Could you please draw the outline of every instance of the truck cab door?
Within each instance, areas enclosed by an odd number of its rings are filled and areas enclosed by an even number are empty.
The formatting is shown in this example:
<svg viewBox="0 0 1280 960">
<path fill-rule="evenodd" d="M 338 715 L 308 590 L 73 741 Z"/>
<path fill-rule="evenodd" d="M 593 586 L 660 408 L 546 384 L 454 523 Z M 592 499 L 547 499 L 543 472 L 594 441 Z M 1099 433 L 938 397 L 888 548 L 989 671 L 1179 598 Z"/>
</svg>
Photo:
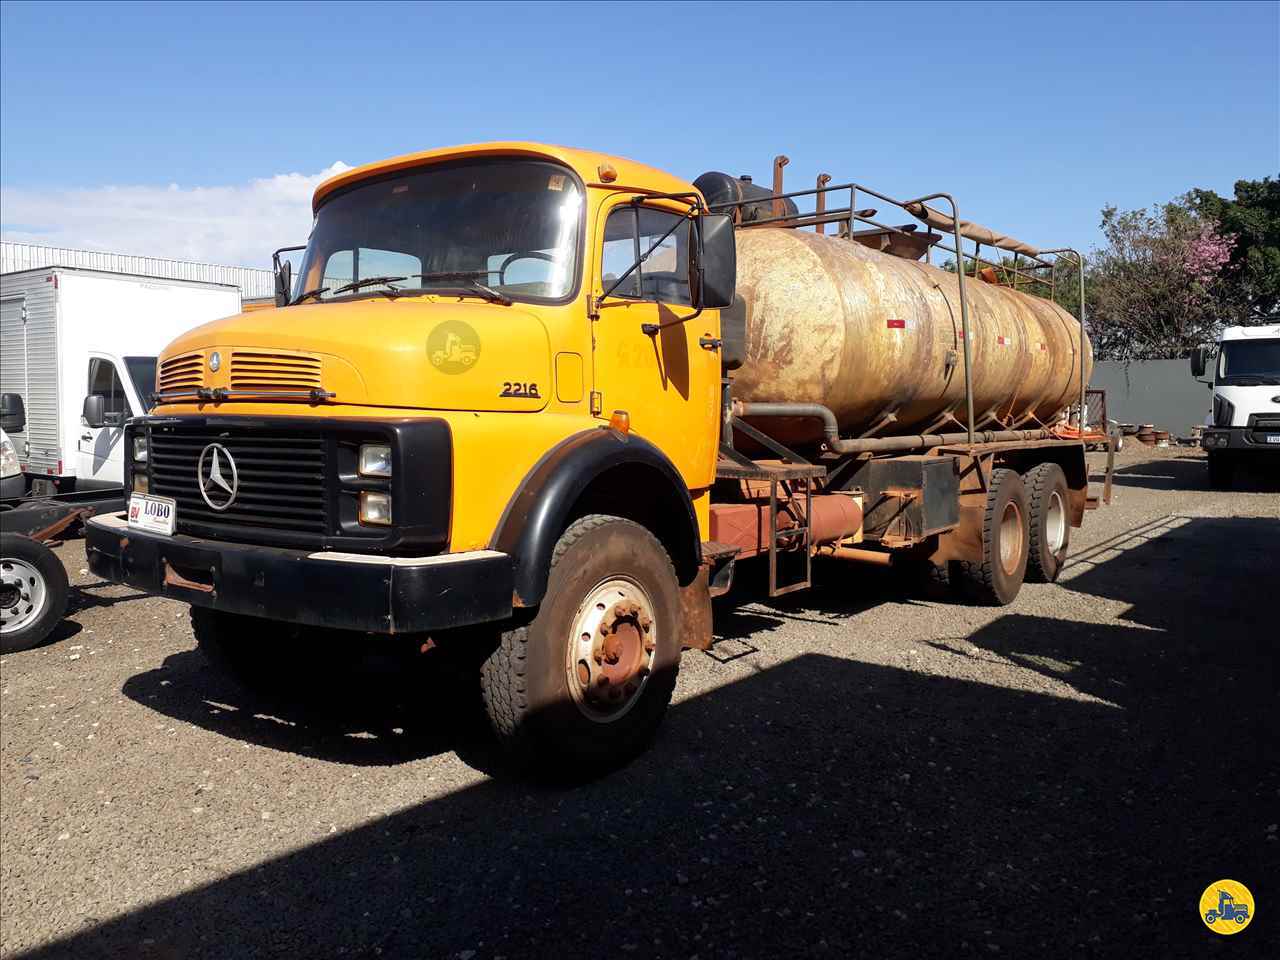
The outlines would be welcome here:
<svg viewBox="0 0 1280 960">
<path fill-rule="evenodd" d="M 90 487 L 110 487 L 123 485 L 123 444 L 124 424 L 133 414 L 124 384 L 123 375 L 113 359 L 103 356 L 91 356 L 88 365 L 88 395 L 99 394 L 105 398 L 106 423 L 100 426 L 90 426 L 82 421 L 77 451 L 77 486 Z"/>
<path fill-rule="evenodd" d="M 607 421 L 615 411 L 626 411 L 633 432 L 651 441 L 667 455 L 693 491 L 709 486 L 714 477 L 718 440 L 720 363 L 718 311 L 708 310 L 690 321 L 680 322 L 692 314 L 688 261 L 693 226 L 682 205 L 632 205 L 628 195 L 615 204 L 602 206 L 597 227 L 597 264 L 591 279 L 595 297 L 599 297 L 678 220 L 685 220 L 599 307 L 593 325 L 593 413 Z M 657 333 L 644 333 L 645 324 L 658 327 Z"/>
</svg>

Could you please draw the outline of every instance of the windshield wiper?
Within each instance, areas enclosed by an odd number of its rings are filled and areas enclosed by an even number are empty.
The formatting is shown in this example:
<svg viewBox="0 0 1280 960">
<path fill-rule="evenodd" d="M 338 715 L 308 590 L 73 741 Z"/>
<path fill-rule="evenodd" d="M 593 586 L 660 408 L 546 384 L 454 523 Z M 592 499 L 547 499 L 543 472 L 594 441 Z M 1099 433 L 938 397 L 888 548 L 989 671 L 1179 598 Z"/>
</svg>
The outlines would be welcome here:
<svg viewBox="0 0 1280 960">
<path fill-rule="evenodd" d="M 329 291 L 329 287 L 325 286 L 312 289 L 299 294 L 295 299 L 291 301 L 289 305 L 296 305 L 311 297 L 316 296 Z"/>
<path fill-rule="evenodd" d="M 487 276 L 490 271 L 484 270 L 475 271 L 445 271 L 412 275 L 425 281 L 460 281 L 469 285 L 485 299 L 506 306 L 512 305 L 513 301 L 500 292 L 480 280 L 480 276 Z"/>
<path fill-rule="evenodd" d="M 336 295 L 341 293 L 358 290 L 366 286 L 377 284 L 383 284 L 390 285 L 397 281 L 407 279 L 407 276 L 381 276 L 377 277 L 371 277 L 355 280 L 351 282 L 334 289 L 332 293 Z M 397 289 L 393 287 L 390 289 Z"/>
</svg>

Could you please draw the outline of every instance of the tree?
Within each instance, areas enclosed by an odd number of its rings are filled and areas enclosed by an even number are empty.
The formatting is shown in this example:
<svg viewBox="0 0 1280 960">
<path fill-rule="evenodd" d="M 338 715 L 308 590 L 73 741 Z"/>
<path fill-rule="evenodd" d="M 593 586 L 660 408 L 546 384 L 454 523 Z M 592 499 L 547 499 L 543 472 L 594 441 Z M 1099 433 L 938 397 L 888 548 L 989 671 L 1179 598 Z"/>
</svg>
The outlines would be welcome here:
<svg viewBox="0 0 1280 960">
<path fill-rule="evenodd" d="M 1221 233 L 1216 223 L 1201 216 L 1186 198 L 1154 208 L 1122 211 L 1112 206 L 1103 208 L 1101 226 L 1107 244 L 1091 254 L 1086 280 L 1087 316 L 1097 358 L 1126 360 L 1186 357 L 1192 348 L 1212 338 L 1222 323 L 1223 305 L 1231 293 L 1223 274 L 1234 248 L 1234 237 Z"/>
<path fill-rule="evenodd" d="M 1215 224 L 1218 235 L 1234 237 L 1235 242 L 1222 279 L 1228 288 L 1224 304 L 1232 320 L 1238 324 L 1280 323 L 1280 180 L 1267 177 L 1260 180 L 1242 180 L 1235 182 L 1235 200 L 1223 198 L 1209 190 L 1192 190 L 1187 196 L 1187 202 L 1202 218 Z"/>
</svg>

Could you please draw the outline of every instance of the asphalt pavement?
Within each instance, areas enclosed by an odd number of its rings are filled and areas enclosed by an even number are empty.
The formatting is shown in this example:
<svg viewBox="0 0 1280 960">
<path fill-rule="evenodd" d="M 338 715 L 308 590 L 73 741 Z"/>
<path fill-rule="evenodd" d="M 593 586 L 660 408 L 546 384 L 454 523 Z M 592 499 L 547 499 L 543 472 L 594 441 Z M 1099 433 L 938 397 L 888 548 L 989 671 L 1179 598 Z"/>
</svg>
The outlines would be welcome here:
<svg viewBox="0 0 1280 960">
<path fill-rule="evenodd" d="M 888 571 L 837 563 L 819 567 L 814 591 L 760 602 L 761 571 L 745 571 L 734 594 L 717 602 L 715 648 L 685 655 L 674 704 L 656 744 L 631 765 L 593 783 L 567 787 L 516 779 L 505 773 L 468 689 L 430 669 L 429 654 L 409 663 L 370 642 L 359 660 L 323 642 L 300 655 L 298 680 L 286 689 L 245 689 L 195 650 L 185 605 L 100 582 L 86 572 L 82 540 L 58 548 L 74 583 L 69 617 L 45 646 L 0 658 L 0 956 L 187 958 L 644 956 L 649 957 L 1280 956 L 1280 671 L 1280 486 L 1273 476 L 1244 476 L 1235 492 L 1209 492 L 1199 451 L 1135 448 L 1120 454 L 1113 505 L 1087 514 L 1058 585 L 1027 585 L 1009 608 L 972 608 L 917 590 Z M 1196 908 L 1204 886 L 1225 877 L 1245 882 L 1256 896 L 1256 920 L 1233 938 L 1209 932 Z"/>
</svg>

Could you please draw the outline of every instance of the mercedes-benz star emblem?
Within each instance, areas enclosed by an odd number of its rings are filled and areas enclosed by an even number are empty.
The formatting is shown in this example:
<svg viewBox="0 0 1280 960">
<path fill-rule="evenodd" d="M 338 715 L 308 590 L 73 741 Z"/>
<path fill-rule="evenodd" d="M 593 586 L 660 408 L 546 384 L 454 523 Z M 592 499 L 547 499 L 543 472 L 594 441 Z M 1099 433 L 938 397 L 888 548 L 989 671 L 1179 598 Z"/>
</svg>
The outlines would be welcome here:
<svg viewBox="0 0 1280 960">
<path fill-rule="evenodd" d="M 227 510 L 234 502 L 238 491 L 238 474 L 235 462 L 228 450 L 220 444 L 211 443 L 202 450 L 197 466 L 197 479 L 201 495 L 206 503 L 215 511 Z"/>
</svg>

